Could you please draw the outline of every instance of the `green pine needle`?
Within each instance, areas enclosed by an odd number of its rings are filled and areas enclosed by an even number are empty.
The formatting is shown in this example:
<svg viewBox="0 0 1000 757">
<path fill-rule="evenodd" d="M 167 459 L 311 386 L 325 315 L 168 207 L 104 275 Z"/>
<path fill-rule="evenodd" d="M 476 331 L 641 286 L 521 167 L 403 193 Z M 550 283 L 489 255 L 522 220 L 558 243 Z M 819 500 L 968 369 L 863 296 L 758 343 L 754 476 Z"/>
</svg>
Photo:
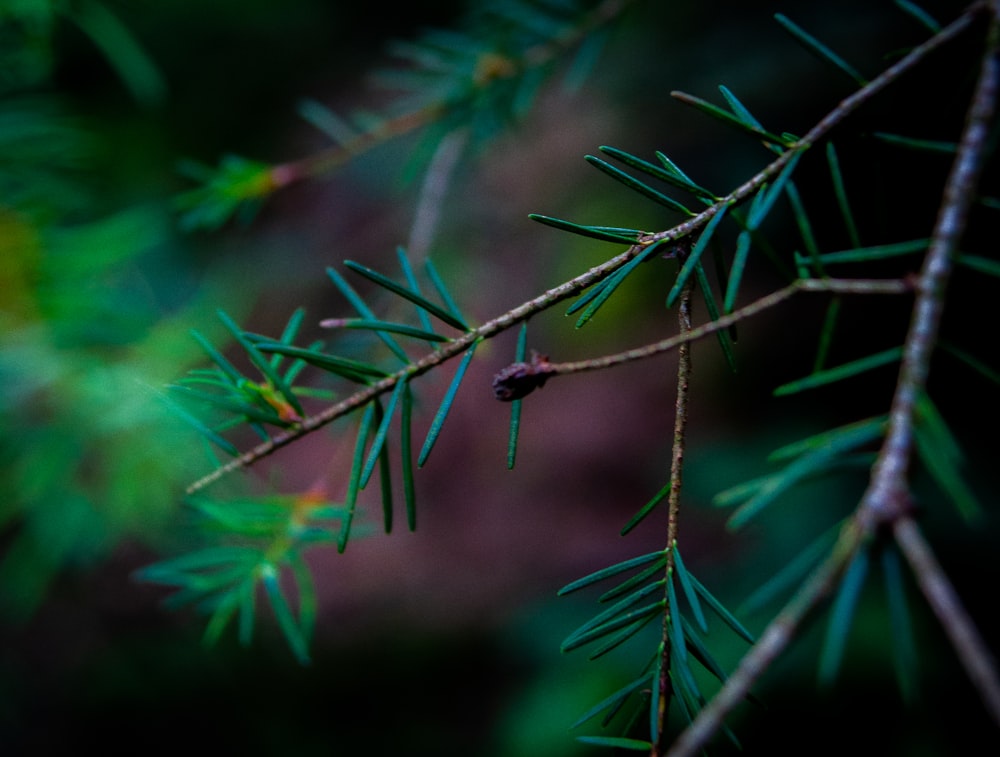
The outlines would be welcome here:
<svg viewBox="0 0 1000 757">
<path fill-rule="evenodd" d="M 319 324 L 325 328 L 342 328 L 368 330 L 379 332 L 389 332 L 437 343 L 449 341 L 449 338 L 430 331 L 405 324 L 376 320 L 356 318 L 352 319 L 326 319 Z"/>
<path fill-rule="evenodd" d="M 651 614 L 643 618 L 613 634 L 608 636 L 603 643 L 593 648 L 588 657 L 588 661 L 593 661 L 617 648 L 636 635 L 659 616 Z"/>
<path fill-rule="evenodd" d="M 726 607 L 696 578 L 692 574 L 688 574 L 691 584 L 697 593 L 729 628 L 750 644 L 756 643 L 754 637 Z"/>
<path fill-rule="evenodd" d="M 681 623 L 681 614 L 672 577 L 666 581 L 667 596 L 668 600 L 667 606 L 668 616 L 667 620 L 668 632 L 671 642 L 672 654 L 676 663 L 682 665 L 687 665 L 687 650 L 684 641 L 683 627 Z"/>
<path fill-rule="evenodd" d="M 914 18 L 929 31 L 933 34 L 938 33 L 941 29 L 941 25 L 928 13 L 922 8 L 907 0 L 895 0 L 895 4 L 902 10 L 910 15 Z"/>
<path fill-rule="evenodd" d="M 345 514 L 342 522 L 337 545 L 338 552 L 343 553 L 349 540 L 357 503 L 365 448 L 374 423 L 375 411 L 375 403 L 373 402 L 367 405 L 358 429 L 350 474 L 345 501 Z"/>
<path fill-rule="evenodd" d="M 782 14 L 774 14 L 774 19 L 804 47 L 819 58 L 829 63 L 851 78 L 860 87 L 865 86 L 868 82 L 864 76 L 828 47 Z"/>
<path fill-rule="evenodd" d="M 826 148 L 826 155 L 836 198 L 849 237 L 854 248 L 860 248 L 861 244 L 856 222 L 850 206 L 838 157 L 833 142 L 828 142 Z"/>
<path fill-rule="evenodd" d="M 917 422 L 915 426 L 915 439 L 917 452 L 924 466 L 936 483 L 952 502 L 962 517 L 969 521 L 973 521 L 981 517 L 984 511 L 976 495 L 961 472 L 963 455 L 957 440 L 929 396 L 925 392 L 917 400 Z"/>
<path fill-rule="evenodd" d="M 677 90 L 670 93 L 672 97 L 703 112 L 712 117 L 766 142 L 772 143 L 781 147 L 789 147 L 793 143 L 785 137 L 779 136 L 749 124 L 741 118 L 730 113 L 707 101 L 692 95 Z"/>
<path fill-rule="evenodd" d="M 468 331 L 468 327 L 447 310 L 431 302 L 418 293 L 403 286 L 378 272 L 349 260 L 344 262 L 345 267 L 363 276 L 378 285 L 408 300 L 445 323 L 461 331 Z"/>
<path fill-rule="evenodd" d="M 681 203 L 631 176 L 623 171 L 592 155 L 586 155 L 585 160 L 627 187 L 660 204 L 669 209 L 687 217 L 693 217 L 693 213 Z"/>
<path fill-rule="evenodd" d="M 828 369 L 816 372 L 804 378 L 784 384 L 773 390 L 774 396 L 784 396 L 831 384 L 892 363 L 898 362 L 902 356 L 902 347 L 896 347 Z"/>
<path fill-rule="evenodd" d="M 920 152 L 927 152 L 954 155 L 957 151 L 959 145 L 955 142 L 939 141 L 914 138 L 883 132 L 874 132 L 872 136 L 886 143 Z"/>
<path fill-rule="evenodd" d="M 284 595 L 284 591 L 278 581 L 277 570 L 272 564 L 266 564 L 262 571 L 262 582 L 278 624 L 296 659 L 303 665 L 310 662 L 308 643 Z"/>
<path fill-rule="evenodd" d="M 409 287 L 412 291 L 422 296 L 416 274 L 410 262 L 405 249 L 401 246 L 397 248 L 397 255 L 406 280 Z M 421 323 L 423 330 L 427 332 L 433 332 L 433 328 L 426 310 L 416 306 L 417 315 Z"/>
<path fill-rule="evenodd" d="M 432 260 L 428 258 L 425 261 L 424 267 L 428 277 L 449 313 L 453 316 L 456 321 L 462 323 L 468 323 L 469 321 L 462 314 L 450 292 L 445 284 L 443 279 L 437 270 Z"/>
<path fill-rule="evenodd" d="M 506 462 L 508 470 L 512 470 L 515 464 L 522 408 L 522 401 L 519 397 L 511 402 L 511 409 L 508 439 L 507 458 Z M 525 362 L 527 347 L 527 323 L 523 322 L 520 328 L 515 353 L 515 363 Z"/>
<path fill-rule="evenodd" d="M 408 381 L 404 381 L 401 412 L 401 463 L 403 483 L 404 499 L 408 527 L 411 532 L 416 530 L 416 494 L 413 467 L 412 442 L 412 412 L 413 402 L 412 391 Z"/>
<path fill-rule="evenodd" d="M 574 581 L 560 589 L 557 594 L 562 596 L 587 587 L 611 577 L 645 565 L 654 561 L 663 564 L 666 559 L 666 550 L 660 550 L 623 561 L 597 571 Z"/>
<path fill-rule="evenodd" d="M 699 287 L 703 294 L 705 304 L 710 320 L 718 320 L 720 316 L 717 305 L 703 266 L 697 264 L 695 271 L 698 281 Z M 738 371 L 730 334 L 723 329 L 716 332 L 718 340 L 730 369 L 735 373 Z"/>
<path fill-rule="evenodd" d="M 621 688 L 599 702 L 583 714 L 570 728 L 576 728 L 592 719 L 607 710 L 615 710 L 634 693 L 641 690 L 655 685 L 655 679 L 647 673 Z"/>
<path fill-rule="evenodd" d="M 640 230 L 630 229 L 610 229 L 606 227 L 585 226 L 560 219 L 533 213 L 528 218 L 548 226 L 598 240 L 617 243 L 634 244 L 638 241 L 638 237 L 644 233 Z"/>
<path fill-rule="evenodd" d="M 819 672 L 819 683 L 824 686 L 832 684 L 840 667 L 850 629 L 853 623 L 859 597 L 868 573 L 869 561 L 869 552 L 865 549 L 861 549 L 855 555 L 848 566 L 842 580 L 833 606 L 830 620 L 820 657 Z"/>
<path fill-rule="evenodd" d="M 620 535 L 625 536 L 647 516 L 658 505 L 669 495 L 672 485 L 668 482 L 637 512 L 621 530 Z"/>
<path fill-rule="evenodd" d="M 675 573 L 680 583 L 685 596 L 697 623 L 703 633 L 707 632 L 707 623 L 691 578 L 681 558 L 680 552 L 675 542 L 673 548 L 673 552 Z"/>
<path fill-rule="evenodd" d="M 451 383 L 434 417 L 418 458 L 417 465 L 421 468 L 425 463 L 440 433 L 441 429 L 454 401 L 456 394 L 474 354 L 479 341 L 477 340 L 472 343 L 465 353 L 463 358 L 458 367 Z"/>
<path fill-rule="evenodd" d="M 309 364 L 354 382 L 366 384 L 373 379 L 384 378 L 390 374 L 370 364 L 309 349 L 285 345 L 279 342 L 260 342 L 255 346 L 262 352 L 275 352 L 300 359 Z"/>
<path fill-rule="evenodd" d="M 674 284 L 671 289 L 666 300 L 666 307 L 672 307 L 683 290 L 696 267 L 700 265 L 701 256 L 714 236 L 716 230 L 729 209 L 730 205 L 722 205 L 709 221 L 683 264 Z"/>
<path fill-rule="evenodd" d="M 393 419 L 395 410 L 399 402 L 401 395 L 405 388 L 406 380 L 401 380 L 397 382 L 386 409 L 381 414 L 381 418 L 361 474 L 359 486 L 363 490 L 367 485 L 375 465 L 382 453 L 388 433 L 389 427 Z M 378 398 L 374 402 L 379 403 Z"/>
<path fill-rule="evenodd" d="M 684 190 L 695 196 L 707 201 L 714 202 L 719 199 L 710 191 L 696 184 L 662 153 L 656 153 L 663 166 L 654 164 L 632 155 L 622 150 L 608 146 L 600 146 L 600 151 L 622 162 L 647 174 Z"/>
<path fill-rule="evenodd" d="M 327 267 L 328 276 L 341 293 L 350 303 L 363 319 L 372 321 L 379 320 L 365 302 L 342 276 L 332 267 Z M 395 356 L 405 364 L 409 364 L 410 360 L 404 349 L 387 333 L 380 331 L 376 331 L 377 336 Z"/>
<path fill-rule="evenodd" d="M 577 321 L 575 327 L 579 329 L 591 320 L 598 311 L 625 280 L 640 264 L 650 259 L 655 253 L 660 243 L 651 245 L 609 276 L 594 289 L 585 300 L 588 305 Z M 575 311 L 584 301 L 580 301 L 568 310 L 567 315 Z"/>
</svg>

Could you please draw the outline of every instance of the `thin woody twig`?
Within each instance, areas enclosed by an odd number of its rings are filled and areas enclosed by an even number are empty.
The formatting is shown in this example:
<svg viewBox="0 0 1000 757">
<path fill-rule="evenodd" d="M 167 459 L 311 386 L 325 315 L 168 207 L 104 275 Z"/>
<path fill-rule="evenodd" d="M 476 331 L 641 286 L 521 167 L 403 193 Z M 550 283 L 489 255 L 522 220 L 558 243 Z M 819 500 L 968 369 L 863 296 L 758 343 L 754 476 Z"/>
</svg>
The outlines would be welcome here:
<svg viewBox="0 0 1000 757">
<path fill-rule="evenodd" d="M 924 595 L 943 627 L 976 689 L 987 711 L 996 723 L 1000 726 L 1000 684 L 997 679 L 995 659 L 962 604 L 954 588 L 939 564 L 914 519 L 905 515 L 893 523 L 893 536 L 912 569 Z"/>
<path fill-rule="evenodd" d="M 991 717 L 1000 725 L 1000 686 L 995 661 L 961 604 L 951 583 L 938 565 L 912 517 L 907 473 L 912 455 L 917 400 L 924 391 L 944 304 L 944 293 L 982 171 L 990 130 L 1000 95 L 1000 0 L 994 0 L 987 45 L 965 126 L 943 196 L 931 242 L 918 282 L 918 291 L 890 413 L 887 436 L 874 467 L 871 482 L 860 506 L 874 524 L 891 522 L 896 539 L 928 601 L 938 616 Z"/>
<path fill-rule="evenodd" d="M 987 139 L 1000 87 L 1000 61 L 998 55 L 1000 30 L 995 14 L 989 32 L 990 43 L 983 57 L 982 68 L 955 160 L 944 190 L 941 206 L 924 263 L 917 282 L 917 294 L 910 327 L 905 341 L 899 376 L 889 415 L 889 429 L 875 466 L 871 483 L 862 504 L 875 519 L 890 520 L 909 511 L 907 473 L 913 440 L 913 424 L 917 399 L 924 389 L 944 304 L 944 292 L 972 202 L 983 165 Z"/>
<path fill-rule="evenodd" d="M 753 177 L 701 213 L 670 229 L 649 235 L 617 256 L 575 278 L 553 288 L 450 342 L 442 348 L 313 416 L 292 428 L 256 446 L 191 484 L 187 489 L 188 495 L 201 490 L 234 471 L 248 467 L 301 437 L 364 405 L 378 395 L 392 390 L 399 380 L 416 376 L 464 352 L 473 342 L 493 336 L 575 295 L 605 278 L 656 242 L 681 239 L 706 225 L 723 207 L 746 200 L 781 171 L 792 157 L 820 139 L 877 91 L 888 85 L 933 50 L 968 27 L 975 12 L 982 9 L 978 2 L 954 22 L 870 82 L 866 87 L 840 103 L 792 148 L 786 150 Z"/>
<path fill-rule="evenodd" d="M 652 344 L 597 358 L 561 363 L 548 363 L 547 372 L 551 375 L 569 374 L 603 369 L 665 353 L 723 330 L 784 302 L 798 292 L 833 292 L 843 294 L 903 294 L 912 290 L 911 284 L 905 280 L 802 279 L 757 300 L 737 310 L 684 332 Z"/>
<path fill-rule="evenodd" d="M 890 427 L 872 474 L 871 482 L 848 526 L 831 555 L 776 618 L 768 625 L 757 644 L 748 652 L 722 688 L 676 741 L 668 757 L 688 757 L 698 752 L 720 728 L 726 715 L 747 695 L 753 684 L 788 644 L 797 625 L 822 601 L 854 552 L 880 523 L 891 523 L 896 541 L 906 556 L 928 600 L 945 627 L 992 717 L 1000 723 L 1000 685 L 988 651 L 911 517 L 907 473 L 911 449 L 916 398 L 924 388 L 943 303 L 943 292 L 982 165 L 985 139 L 1000 85 L 1000 0 L 993 0 L 988 46 L 955 163 L 946 187 L 935 231 L 918 282 L 913 318 L 904 347 L 904 356 L 890 415 Z M 973 16 L 987 6 L 978 2 L 931 41 L 946 33 L 951 36 L 970 24 Z"/>
<path fill-rule="evenodd" d="M 813 571 L 793 597 L 766 627 L 751 649 L 746 653 L 724 685 L 673 743 L 666 757 L 688 757 L 699 752 L 722 726 L 726 715 L 745 699 L 753 685 L 788 646 L 802 624 L 830 592 L 863 541 L 863 531 L 853 519 L 842 530 L 838 541 L 825 561 Z"/>
<path fill-rule="evenodd" d="M 453 106 L 446 100 L 436 100 L 421 107 L 384 120 L 372 128 L 334 146 L 304 157 L 273 166 L 270 171 L 271 190 L 280 189 L 301 181 L 323 175 L 339 168 L 360 155 L 397 138 L 438 122 L 449 114 Z M 484 90 L 499 80 L 522 74 L 524 70 L 541 67 L 563 55 L 594 31 L 622 14 L 634 0 L 605 0 L 580 18 L 578 23 L 569 25 L 552 41 L 525 50 L 519 61 L 485 52 L 481 56 L 484 63 L 480 72 L 474 73 L 471 83 L 474 88 Z"/>
<path fill-rule="evenodd" d="M 671 459 L 670 486 L 667 502 L 667 552 L 665 576 L 667 582 L 672 581 L 675 562 L 674 551 L 677 547 L 679 523 L 680 496 L 682 487 L 686 429 L 688 414 L 688 397 L 692 368 L 690 342 L 685 342 L 680 345 L 678 352 L 677 381 L 673 441 Z M 672 647 L 669 624 L 680 622 L 679 618 L 671 618 L 672 609 L 668 601 L 662 624 L 662 643 L 663 649 L 660 667 L 658 710 L 657 715 L 657 737 L 651 750 L 651 757 L 658 757 L 664 753 L 669 743 L 666 726 L 672 690 L 670 674 Z M 692 330 L 691 281 L 682 290 L 678 304 L 678 316 L 679 334 L 683 336 Z"/>
<path fill-rule="evenodd" d="M 670 238 L 679 239 L 691 233 L 710 220 L 722 205 L 744 199 L 752 190 L 746 184 L 736 192 L 689 220 L 658 236 L 656 240 L 649 238 L 579 276 L 553 288 L 492 320 L 455 338 L 439 349 L 362 390 L 314 415 L 308 417 L 294 427 L 256 446 L 191 484 L 187 489 L 188 495 L 200 491 L 228 474 L 247 467 L 307 434 L 366 404 L 375 397 L 392 390 L 398 381 L 420 375 L 461 354 L 475 342 L 494 336 L 526 320 L 535 314 L 577 295 L 588 287 L 602 280 L 646 249 L 652 242 Z M 770 176 L 772 170 L 779 170 L 784 160 L 779 158 L 760 174 Z"/>
</svg>

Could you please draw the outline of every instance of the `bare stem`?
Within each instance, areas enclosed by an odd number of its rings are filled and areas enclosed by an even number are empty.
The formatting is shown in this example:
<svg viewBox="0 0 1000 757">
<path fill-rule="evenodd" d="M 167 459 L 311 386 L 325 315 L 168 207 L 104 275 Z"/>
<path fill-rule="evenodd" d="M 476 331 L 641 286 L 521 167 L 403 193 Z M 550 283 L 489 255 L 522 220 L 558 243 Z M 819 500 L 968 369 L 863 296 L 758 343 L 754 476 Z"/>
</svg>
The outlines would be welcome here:
<svg viewBox="0 0 1000 757">
<path fill-rule="evenodd" d="M 692 367 L 689 341 L 680 345 L 678 352 L 677 383 L 669 494 L 667 502 L 667 555 L 665 571 L 666 582 L 672 581 L 675 562 L 674 551 L 677 547 L 679 524 L 680 497 L 682 486 L 686 428 L 688 416 L 688 397 Z M 657 716 L 657 736 L 651 750 L 651 757 L 659 757 L 664 754 L 669 743 L 666 728 L 668 712 L 671 700 L 672 688 L 670 673 L 672 649 L 669 627 L 669 622 L 679 623 L 680 619 L 671 617 L 672 609 L 668 601 L 662 624 L 662 657 L 660 669 L 658 709 Z M 678 304 L 679 335 L 685 335 L 692 330 L 691 304 L 691 282 L 682 290 Z"/>
<path fill-rule="evenodd" d="M 678 352 L 677 385 L 671 466 L 670 489 L 668 496 L 668 547 L 672 550 L 676 545 L 678 530 L 678 516 L 682 483 L 686 428 L 688 416 L 688 404 L 689 388 L 692 371 L 690 340 L 680 344 Z M 679 335 L 684 336 L 692 332 L 691 301 L 691 293 L 689 285 L 682 294 L 678 309 Z M 673 561 L 672 556 L 668 560 L 668 566 L 672 566 Z"/>
<path fill-rule="evenodd" d="M 725 716 L 745 697 L 756 680 L 790 642 L 793 632 L 810 610 L 819 605 L 856 550 L 880 523 L 892 523 L 893 533 L 928 599 L 949 635 L 992 717 L 1000 724 L 1000 687 L 990 655 L 911 517 L 907 473 L 911 451 L 916 399 L 924 388 L 944 300 L 944 290 L 983 162 L 983 151 L 1000 84 L 1000 27 L 1000 0 L 993 0 L 989 42 L 958 153 L 947 183 L 935 230 L 919 279 L 912 321 L 905 343 L 900 375 L 890 412 L 889 428 L 867 489 L 851 521 L 829 558 L 771 623 L 712 701 L 702 710 L 673 746 L 669 757 L 688 757 L 701 749 L 721 726 Z M 971 23 L 973 15 L 986 7 L 979 2 L 929 42 L 940 40 L 945 33 L 950 37 Z"/>
<path fill-rule="evenodd" d="M 737 310 L 694 328 L 655 343 L 605 356 L 577 361 L 548 364 L 548 371 L 553 375 L 569 374 L 608 368 L 637 360 L 646 359 L 678 348 L 722 330 L 782 303 L 798 292 L 834 292 L 844 294 L 901 294 L 911 291 L 911 283 L 903 280 L 803 279 L 796 281 Z"/>
<path fill-rule="evenodd" d="M 907 473 L 912 447 L 913 423 L 917 398 L 924 390 L 930 362 L 944 305 L 944 294 L 960 239 L 966 227 L 967 218 L 984 161 L 983 156 L 1000 84 L 1000 61 L 998 57 L 998 28 L 995 15 L 989 33 L 990 42 L 983 59 L 981 71 L 956 157 L 944 190 L 942 202 L 929 248 L 917 284 L 917 294 L 912 319 L 905 343 L 898 381 L 890 412 L 888 433 L 875 466 L 871 484 L 862 503 L 875 519 L 890 520 L 909 511 Z"/>
<path fill-rule="evenodd" d="M 893 523 L 893 536 L 912 568 L 923 593 L 945 630 L 988 712 L 995 722 L 1000 726 L 1000 690 L 994 658 L 963 606 L 952 585 L 938 563 L 915 521 L 910 517 L 903 516 Z"/>
<path fill-rule="evenodd" d="M 277 165 L 271 169 L 272 186 L 276 189 L 335 170 L 367 151 L 441 120 L 453 109 L 452 104 L 445 100 L 436 100 L 422 107 L 382 121 L 375 127 L 337 145 L 302 158 Z M 525 70 L 541 67 L 562 56 L 594 31 L 622 14 L 634 0 L 605 0 L 574 23 L 568 25 L 552 41 L 525 50 L 519 59 L 498 58 L 489 68 L 489 75 L 475 76 L 471 83 L 477 89 L 484 90 L 495 85 L 496 81 L 523 74 Z M 483 59 L 491 54 L 484 52 Z"/>
<path fill-rule="evenodd" d="M 1000 89 L 1000 0 L 994 0 L 987 47 L 955 160 L 944 191 L 941 206 L 930 245 L 918 282 L 918 292 L 889 418 L 889 428 L 860 508 L 872 524 L 892 523 L 893 532 L 924 593 L 952 641 L 969 676 L 994 720 L 1000 725 L 1000 686 L 994 661 L 910 515 L 910 498 L 907 474 L 912 454 L 916 402 L 926 387 L 926 379 L 944 305 L 945 290 L 983 166 L 988 137 Z"/>
<path fill-rule="evenodd" d="M 649 235 L 623 252 L 579 276 L 553 288 L 450 342 L 442 348 L 313 416 L 294 427 L 249 450 L 191 484 L 187 490 L 188 494 L 201 490 L 230 473 L 247 467 L 303 436 L 364 405 L 378 395 L 392 390 L 399 380 L 416 376 L 464 352 L 473 342 L 493 336 L 577 294 L 608 276 L 655 242 L 681 239 L 704 226 L 722 207 L 744 201 L 780 172 L 794 155 L 812 145 L 875 93 L 889 84 L 933 50 L 965 29 L 982 6 L 978 2 L 950 25 L 888 69 L 852 96 L 847 98 L 819 122 L 792 148 L 786 150 L 753 177 L 697 215 L 670 229 Z M 334 162 L 347 158 L 340 151 L 329 155 Z M 719 320 L 727 326 L 733 321 Z M 309 171 L 317 167 L 309 164 Z"/>
<path fill-rule="evenodd" d="M 795 595 L 767 626 L 752 648 L 748 651 L 721 689 L 672 745 L 666 757 L 688 757 L 699 752 L 723 725 L 725 716 L 746 698 L 753 685 L 788 646 L 804 621 L 827 596 L 863 541 L 863 530 L 852 520 L 843 529 L 837 543 L 827 558 L 807 579 Z"/>
</svg>

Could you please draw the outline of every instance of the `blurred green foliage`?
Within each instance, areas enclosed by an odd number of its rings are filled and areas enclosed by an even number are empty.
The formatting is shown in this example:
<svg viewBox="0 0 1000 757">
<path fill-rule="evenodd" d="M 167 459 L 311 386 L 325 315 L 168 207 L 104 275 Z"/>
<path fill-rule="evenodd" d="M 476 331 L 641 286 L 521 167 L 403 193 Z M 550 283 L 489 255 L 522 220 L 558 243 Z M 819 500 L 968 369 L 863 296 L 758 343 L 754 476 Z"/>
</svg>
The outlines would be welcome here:
<svg viewBox="0 0 1000 757">
<path fill-rule="evenodd" d="M 207 304 L 202 298 L 222 296 L 221 290 L 181 294 L 190 281 L 168 206 L 150 196 L 156 186 L 134 186 L 132 196 L 118 204 L 106 181 L 109 159 L 128 160 L 115 141 L 115 133 L 94 113 L 83 113 L 57 79 L 61 37 L 69 24 L 82 23 L 115 69 L 132 77 L 129 86 L 141 105 L 151 104 L 158 75 L 138 70 L 139 45 L 102 4 L 6 3 L 0 13 L 4 74 L 0 83 L 0 377 L 4 390 L 0 398 L 4 553 L 0 565 L 3 612 L 10 618 L 30 619 L 60 570 L 88 568 L 112 555 L 125 537 L 152 542 L 177 507 L 177 496 L 190 456 L 178 426 L 156 399 L 156 388 L 198 355 L 186 332 Z"/>
</svg>

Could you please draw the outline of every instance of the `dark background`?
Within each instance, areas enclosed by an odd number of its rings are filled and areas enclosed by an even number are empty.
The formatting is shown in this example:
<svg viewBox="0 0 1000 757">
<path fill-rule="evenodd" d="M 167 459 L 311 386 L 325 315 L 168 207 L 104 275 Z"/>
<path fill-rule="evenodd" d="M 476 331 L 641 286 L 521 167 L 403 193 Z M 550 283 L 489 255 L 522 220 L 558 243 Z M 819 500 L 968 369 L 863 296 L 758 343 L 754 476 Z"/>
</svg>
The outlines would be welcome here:
<svg viewBox="0 0 1000 757">
<path fill-rule="evenodd" d="M 1 580 L 6 620 L 0 626 L 0 748 L 5 754 L 164 753 L 194 749 L 247 754 L 578 755 L 595 751 L 575 743 L 566 729 L 583 711 L 634 676 L 646 655 L 638 648 L 588 664 L 585 653 L 559 655 L 559 642 L 594 611 L 593 596 L 554 599 L 557 588 L 602 566 L 660 547 L 662 523 L 653 518 L 624 540 L 614 534 L 668 478 L 675 358 L 664 357 L 604 373 L 560 378 L 526 401 L 517 468 L 505 470 L 507 408 L 491 400 L 489 380 L 513 353 L 513 332 L 482 346 L 431 460 L 417 475 L 420 529 L 357 540 L 344 555 L 312 553 L 321 604 L 313 664 L 298 667 L 266 616 L 249 650 L 230 638 L 204 649 L 199 616 L 164 610 L 162 589 L 133 581 L 132 573 L 178 547 L 180 489 L 207 469 L 149 408 L 132 381 L 161 386 L 203 361 L 186 332 L 191 326 L 222 339 L 212 311 L 223 306 L 249 329 L 276 334 L 296 306 L 306 306 L 310 323 L 347 312 L 323 271 L 347 258 L 390 271 L 411 223 L 418 185 L 400 182 L 398 167 L 415 145 L 407 136 L 337 172 L 278 192 L 249 225 L 188 234 L 179 230 L 170 199 L 189 186 L 176 168 L 185 157 L 212 164 L 227 152 L 280 163 L 326 147 L 323 137 L 294 114 L 303 96 L 343 110 L 372 97 L 365 75 L 386 62 L 386 41 L 455 22 L 460 3 L 423 3 L 390 8 L 314 0 L 198 3 L 107 2 L 160 69 L 165 96 L 138 101 L 90 38 L 64 14 L 26 38 L 45 40 L 5 83 L 6 113 L 39 113 L 53 168 L 68 162 L 69 183 L 34 178 L 5 185 L 2 352 L 4 489 Z M 677 221 L 594 171 L 582 158 L 606 143 L 645 158 L 662 149 L 700 182 L 723 193 L 766 164 L 760 148 L 668 97 L 676 88 L 719 103 L 724 83 L 772 130 L 802 133 L 852 90 L 849 81 L 803 52 L 771 18 L 783 11 L 873 76 L 891 52 L 923 40 L 923 30 L 889 3 L 638 2 L 613 36 L 596 73 L 579 93 L 547 88 L 529 118 L 477 151 L 457 172 L 432 254 L 471 320 L 482 323 L 615 253 L 615 248 L 533 224 L 532 211 L 586 223 L 662 229 Z M 865 479 L 848 476 L 786 496 L 745 532 L 731 534 L 710 499 L 720 490 L 766 472 L 766 454 L 787 442 L 886 410 L 896 377 L 889 367 L 828 390 L 774 399 L 773 387 L 809 373 L 825 299 L 806 297 L 740 328 L 740 375 L 729 374 L 713 340 L 696 345 L 682 535 L 690 569 L 733 606 L 851 508 Z M 749 754 L 833 754 L 851 748 L 903 755 L 974 752 L 997 736 L 918 591 L 910 594 L 920 653 L 918 699 L 902 703 L 887 651 L 891 644 L 880 583 L 872 580 L 862 600 L 843 671 L 831 691 L 816 687 L 816 658 L 825 627 L 821 617 L 759 686 L 763 709 L 740 709 L 729 723 Z M 871 139 L 870 129 L 954 141 L 964 113 L 976 46 L 963 39 L 935 56 L 834 134 L 866 245 L 917 238 L 930 234 L 949 158 L 890 149 Z M 660 339 L 677 328 L 662 303 L 676 265 L 655 260 L 579 332 L 558 308 L 532 321 L 532 346 L 560 361 L 598 355 Z M 989 642 L 997 637 L 992 612 L 996 515 L 968 526 L 920 470 L 916 477 L 928 537 Z M 952 358 L 935 357 L 930 391 L 964 446 L 969 482 L 985 502 L 995 480 L 995 385 Z M 260 477 L 299 492 L 319 480 L 343 481 L 353 441 L 338 424 L 262 465 Z M 829 362 L 851 360 L 901 343 L 909 315 L 903 301 L 846 301 Z M 995 281 L 958 269 L 942 337 L 993 364 Z M 818 149 L 795 174 L 824 252 L 848 247 Z M 422 430 L 450 377 L 447 369 L 419 380 Z M 745 301 L 781 284 L 762 260 L 752 259 Z M 767 227 L 779 250 L 801 245 L 786 210 Z M 730 666 L 746 649 L 719 622 L 710 634 Z M 56 127 L 73 122 L 87 142 L 58 153 Z M 966 244 L 970 252 L 996 255 L 977 217 Z M 898 275 L 920 264 L 906 257 L 863 275 Z M 926 4 L 942 22 L 957 13 L 956 3 Z M 762 611 L 745 619 L 755 632 L 771 617 Z"/>
</svg>

